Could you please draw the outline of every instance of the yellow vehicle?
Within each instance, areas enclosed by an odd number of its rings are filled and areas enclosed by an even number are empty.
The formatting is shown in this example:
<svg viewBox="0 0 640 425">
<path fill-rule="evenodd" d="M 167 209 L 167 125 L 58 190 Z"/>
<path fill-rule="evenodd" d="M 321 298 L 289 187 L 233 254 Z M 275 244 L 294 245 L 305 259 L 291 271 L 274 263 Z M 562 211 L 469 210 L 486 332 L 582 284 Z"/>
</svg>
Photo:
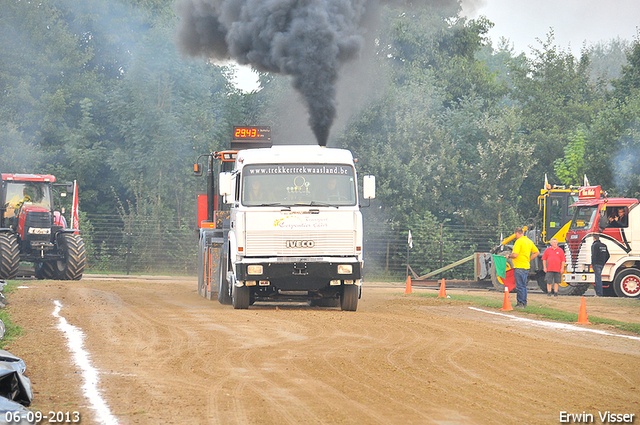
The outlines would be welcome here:
<svg viewBox="0 0 640 425">
<path fill-rule="evenodd" d="M 540 246 L 545 246 L 550 243 L 551 239 L 556 238 L 559 244 L 564 244 L 566 241 L 566 234 L 569 228 L 575 207 L 570 206 L 578 200 L 580 186 L 570 186 L 568 187 L 556 185 L 552 186 L 547 183 L 545 178 L 545 188 L 541 189 L 538 199 L 538 205 L 543 217 L 542 228 L 536 244 Z"/>
<path fill-rule="evenodd" d="M 525 235 L 534 242 L 540 251 L 540 255 L 531 262 L 529 280 L 537 281 L 539 288 L 546 293 L 547 287 L 541 259 L 545 249 L 550 246 L 551 239 L 556 238 L 561 247 L 565 245 L 567 232 L 570 226 L 575 207 L 570 206 L 577 201 L 581 186 L 570 186 L 550 185 L 545 175 L 545 183 L 537 199 L 539 210 L 538 218 L 528 227 L 524 226 Z M 512 248 L 515 235 L 511 235 L 503 240 L 500 245 L 493 249 L 491 253 L 510 253 Z M 562 282 L 559 289 L 559 295 L 577 295 L 581 288 Z M 497 277 L 493 265 L 491 275 L 493 286 L 498 290 L 504 290 L 503 278 Z M 507 260 L 507 271 L 512 267 L 511 260 Z M 585 176 L 585 185 L 589 184 Z"/>
</svg>

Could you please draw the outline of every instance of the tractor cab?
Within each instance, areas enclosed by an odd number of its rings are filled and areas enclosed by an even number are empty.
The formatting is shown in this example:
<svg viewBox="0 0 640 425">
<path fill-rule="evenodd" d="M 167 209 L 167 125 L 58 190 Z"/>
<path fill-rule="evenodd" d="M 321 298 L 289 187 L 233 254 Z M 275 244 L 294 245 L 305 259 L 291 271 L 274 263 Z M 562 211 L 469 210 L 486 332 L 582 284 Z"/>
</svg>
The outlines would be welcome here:
<svg viewBox="0 0 640 425">
<path fill-rule="evenodd" d="M 0 189 L 0 227 L 17 229 L 21 221 L 24 221 L 29 212 L 38 212 L 43 218 L 47 213 L 50 217 L 53 212 L 53 201 L 51 188 L 51 184 L 55 181 L 55 177 L 50 175 L 31 175 L 9 174 L 2 174 L 2 179 Z"/>
<path fill-rule="evenodd" d="M 578 199 L 580 187 L 570 186 L 569 187 L 545 184 L 545 188 L 541 190 L 538 200 L 538 205 L 543 217 L 542 223 L 543 227 L 539 237 L 538 245 L 550 244 L 551 239 L 556 238 L 561 244 L 566 242 L 566 234 L 575 210 L 574 204 Z"/>
</svg>

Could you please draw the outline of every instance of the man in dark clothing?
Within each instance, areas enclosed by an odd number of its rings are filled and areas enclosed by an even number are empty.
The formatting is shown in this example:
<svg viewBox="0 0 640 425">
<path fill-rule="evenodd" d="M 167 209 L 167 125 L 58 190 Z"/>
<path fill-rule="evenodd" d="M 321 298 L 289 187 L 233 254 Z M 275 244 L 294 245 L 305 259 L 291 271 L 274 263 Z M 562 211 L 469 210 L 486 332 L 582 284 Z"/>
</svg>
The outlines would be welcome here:
<svg viewBox="0 0 640 425">
<path fill-rule="evenodd" d="M 603 297 L 602 276 L 602 271 L 604 266 L 609 258 L 609 253 L 606 245 L 600 241 L 600 238 L 598 234 L 593 234 L 594 242 L 591 247 L 592 265 L 594 271 L 595 277 L 595 286 L 596 296 Z"/>
</svg>

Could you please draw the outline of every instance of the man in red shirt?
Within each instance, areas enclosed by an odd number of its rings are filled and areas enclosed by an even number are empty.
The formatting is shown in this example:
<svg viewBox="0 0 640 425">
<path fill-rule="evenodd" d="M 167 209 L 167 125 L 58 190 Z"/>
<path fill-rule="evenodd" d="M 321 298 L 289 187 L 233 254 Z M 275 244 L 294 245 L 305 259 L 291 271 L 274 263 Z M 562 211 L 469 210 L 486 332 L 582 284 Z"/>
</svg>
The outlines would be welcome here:
<svg viewBox="0 0 640 425">
<path fill-rule="evenodd" d="M 554 286 L 553 290 L 554 296 L 557 296 L 559 287 L 562 277 L 566 260 L 564 250 L 558 247 L 558 242 L 556 238 L 551 239 L 551 246 L 545 250 L 542 257 L 543 265 L 543 269 L 546 274 L 547 292 L 548 297 L 552 295 L 552 285 Z"/>
</svg>

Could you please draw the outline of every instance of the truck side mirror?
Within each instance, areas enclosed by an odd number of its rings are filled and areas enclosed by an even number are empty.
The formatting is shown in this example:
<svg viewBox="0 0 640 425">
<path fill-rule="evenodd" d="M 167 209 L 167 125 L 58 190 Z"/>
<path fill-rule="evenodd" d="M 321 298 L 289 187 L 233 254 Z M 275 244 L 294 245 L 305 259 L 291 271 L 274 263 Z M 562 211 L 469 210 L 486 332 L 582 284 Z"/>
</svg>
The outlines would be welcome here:
<svg viewBox="0 0 640 425">
<path fill-rule="evenodd" d="M 195 177 L 196 176 L 202 176 L 203 172 L 202 168 L 200 164 L 196 163 L 193 168 Z"/>
<path fill-rule="evenodd" d="M 369 175 L 363 177 L 363 195 L 364 199 L 371 199 L 375 198 L 375 176 Z"/>
<path fill-rule="evenodd" d="M 219 174 L 219 195 L 229 197 L 232 195 L 232 173 L 224 172 Z"/>
</svg>

